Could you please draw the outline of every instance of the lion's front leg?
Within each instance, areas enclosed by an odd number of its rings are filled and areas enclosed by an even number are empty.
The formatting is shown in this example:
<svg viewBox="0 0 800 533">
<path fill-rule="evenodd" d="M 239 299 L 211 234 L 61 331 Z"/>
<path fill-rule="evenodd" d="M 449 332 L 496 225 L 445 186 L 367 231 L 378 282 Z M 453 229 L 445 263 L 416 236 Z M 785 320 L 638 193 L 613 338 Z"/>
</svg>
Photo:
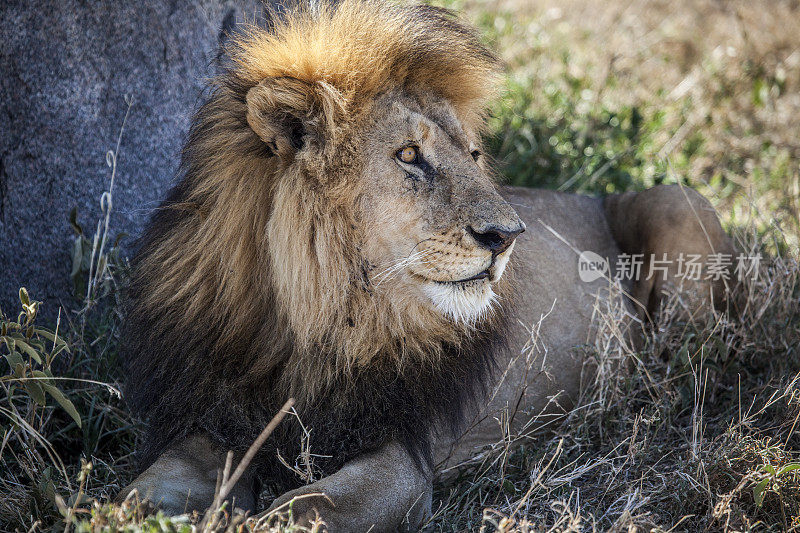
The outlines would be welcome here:
<svg viewBox="0 0 800 533">
<path fill-rule="evenodd" d="M 193 435 L 173 444 L 149 467 L 143 472 L 128 486 L 119 493 L 117 500 L 122 501 L 136 488 L 140 500 L 148 500 L 169 514 L 177 514 L 196 510 L 202 512 L 212 504 L 215 493 L 218 472 L 224 467 L 225 453 L 211 443 L 210 439 L 201 435 Z M 245 475 L 234 488 L 230 496 L 234 506 L 247 511 L 255 508 L 255 496 L 251 480 Z"/>
<path fill-rule="evenodd" d="M 375 452 L 363 455 L 346 464 L 337 472 L 314 483 L 289 492 L 276 499 L 269 510 L 281 507 L 288 510 L 290 500 L 293 516 L 302 520 L 313 518 L 318 514 L 330 532 L 367 531 L 371 532 L 417 530 L 430 513 L 432 493 L 432 478 L 429 472 L 422 472 L 399 444 L 392 442 Z M 324 495 L 303 497 L 317 493 Z"/>
<path fill-rule="evenodd" d="M 721 226 L 716 213 L 708 200 L 694 190 L 679 185 L 662 185 L 638 193 L 632 192 L 607 197 L 604 202 L 606 216 L 613 235 L 623 253 L 634 257 L 633 266 L 638 258 L 641 262 L 633 276 L 632 295 L 652 317 L 668 290 L 678 289 L 685 295 L 686 308 L 682 310 L 690 315 L 712 306 L 720 306 L 734 284 L 735 249 L 730 238 Z"/>
</svg>

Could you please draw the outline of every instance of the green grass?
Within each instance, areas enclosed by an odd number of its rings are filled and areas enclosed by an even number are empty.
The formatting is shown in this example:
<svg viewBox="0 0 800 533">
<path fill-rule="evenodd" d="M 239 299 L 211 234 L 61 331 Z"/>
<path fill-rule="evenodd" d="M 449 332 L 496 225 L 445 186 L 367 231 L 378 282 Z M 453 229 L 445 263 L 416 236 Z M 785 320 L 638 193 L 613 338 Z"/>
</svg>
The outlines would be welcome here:
<svg viewBox="0 0 800 533">
<path fill-rule="evenodd" d="M 499 444 L 484 462 L 464 469 L 456 479 L 436 485 L 437 510 L 427 529 L 443 531 L 621 531 L 779 531 L 800 529 L 800 316 L 800 271 L 797 252 L 800 241 L 800 38 L 800 9 L 786 3 L 732 2 L 727 8 L 709 0 L 683 0 L 669 3 L 499 0 L 452 0 L 444 3 L 461 11 L 481 28 L 490 44 L 501 52 L 508 69 L 504 90 L 492 107 L 487 147 L 507 183 L 595 194 L 642 189 L 660 183 L 682 181 L 709 196 L 741 249 L 768 254 L 757 281 L 748 285 L 740 313 L 713 316 L 703 325 L 681 323 L 666 309 L 659 327 L 648 331 L 643 349 L 616 351 L 587 347 L 587 356 L 601 369 L 568 418 L 550 432 L 509 450 Z M 77 233 L 72 249 L 78 312 L 62 313 L 58 324 L 39 324 L 35 295 L 21 296 L 20 309 L 3 309 L 0 376 L 0 531 L 70 529 L 81 531 L 188 531 L 202 516 L 174 519 L 151 514 L 148 506 L 131 501 L 120 507 L 107 504 L 130 479 L 139 426 L 116 393 L 122 378 L 116 358 L 119 289 L 127 269 L 110 237 L 84 235 L 77 212 L 71 218 Z M 225 511 L 211 514 L 224 521 L 213 530 L 296 531 L 289 516 L 257 521 L 239 516 L 225 522 Z M 613 313 L 601 315 L 601 326 L 613 324 Z"/>
<path fill-rule="evenodd" d="M 664 4 L 613 2 L 606 3 L 506 0 L 488 4 L 475 0 L 451 0 L 445 4 L 462 12 L 481 28 L 491 46 L 501 51 L 507 70 L 507 81 L 502 96 L 492 109 L 488 145 L 507 183 L 597 194 L 643 189 L 662 183 L 682 182 L 700 190 L 715 203 L 728 228 L 753 224 L 761 232 L 778 227 L 789 246 L 800 245 L 800 144 L 798 140 L 800 67 L 795 53 L 800 43 L 794 30 L 800 22 L 798 8 L 777 9 L 762 2 L 737 3 L 728 11 L 710 1 L 698 0 Z M 626 26 L 625 16 L 641 24 L 638 29 Z"/>
</svg>

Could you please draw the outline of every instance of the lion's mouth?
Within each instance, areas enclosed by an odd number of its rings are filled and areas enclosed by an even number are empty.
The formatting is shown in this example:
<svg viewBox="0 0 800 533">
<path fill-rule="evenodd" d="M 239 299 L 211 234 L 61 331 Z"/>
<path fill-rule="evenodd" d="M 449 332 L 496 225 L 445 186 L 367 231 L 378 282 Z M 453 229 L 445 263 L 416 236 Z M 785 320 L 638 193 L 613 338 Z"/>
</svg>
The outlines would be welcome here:
<svg viewBox="0 0 800 533">
<path fill-rule="evenodd" d="M 436 283 L 443 284 L 465 284 L 471 282 L 490 278 L 490 273 L 488 268 L 479 273 L 464 279 L 449 281 L 435 281 Z"/>
<path fill-rule="evenodd" d="M 411 275 L 418 280 L 440 286 L 448 287 L 469 288 L 477 288 L 482 286 L 486 283 L 493 283 L 499 281 L 504 272 L 514 245 L 513 243 L 506 251 L 493 257 L 489 265 L 478 273 L 461 279 L 451 280 L 434 279 L 422 274 L 411 271 Z"/>
</svg>

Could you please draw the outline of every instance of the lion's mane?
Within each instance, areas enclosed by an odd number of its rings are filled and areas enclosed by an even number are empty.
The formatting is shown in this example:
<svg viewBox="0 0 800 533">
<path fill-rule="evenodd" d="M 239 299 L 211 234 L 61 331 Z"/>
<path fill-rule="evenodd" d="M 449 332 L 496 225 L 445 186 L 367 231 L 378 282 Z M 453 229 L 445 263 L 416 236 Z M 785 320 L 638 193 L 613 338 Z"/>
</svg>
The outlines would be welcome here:
<svg viewBox="0 0 800 533">
<path fill-rule="evenodd" d="M 359 148 L 348 143 L 349 135 L 368 120 L 370 103 L 390 89 L 449 99 L 463 121 L 478 130 L 484 104 L 495 85 L 497 61 L 474 33 L 445 10 L 424 5 L 400 6 L 367 0 L 344 0 L 334 8 L 326 5 L 274 15 L 268 29 L 250 26 L 226 47 L 227 67 L 212 85 L 210 96 L 194 117 L 183 154 L 179 182 L 152 217 L 139 243 L 128 293 L 121 348 L 127 370 L 126 393 L 129 404 L 150 422 L 140 464 L 145 469 L 175 439 L 197 431 L 211 434 L 222 446 L 245 449 L 288 397 L 295 397 L 298 417 L 310 432 L 310 444 L 319 474 L 331 473 L 357 454 L 377 448 L 389 439 L 397 439 L 421 465 L 430 464 L 432 428 L 456 430 L 470 401 L 490 371 L 493 344 L 501 338 L 497 324 L 486 322 L 475 327 L 458 326 L 427 308 L 402 312 L 371 288 L 358 246 L 367 229 L 352 213 L 358 186 L 353 168 L 340 164 Z M 268 78 L 293 78 L 314 87 L 327 120 L 313 126 L 324 133 L 325 142 L 314 158 L 286 162 L 247 125 L 247 91 Z M 276 450 L 291 463 L 299 453 L 301 425 L 291 416 L 270 439 L 258 462 L 269 481 L 288 489 L 301 481 L 275 461 Z"/>
</svg>

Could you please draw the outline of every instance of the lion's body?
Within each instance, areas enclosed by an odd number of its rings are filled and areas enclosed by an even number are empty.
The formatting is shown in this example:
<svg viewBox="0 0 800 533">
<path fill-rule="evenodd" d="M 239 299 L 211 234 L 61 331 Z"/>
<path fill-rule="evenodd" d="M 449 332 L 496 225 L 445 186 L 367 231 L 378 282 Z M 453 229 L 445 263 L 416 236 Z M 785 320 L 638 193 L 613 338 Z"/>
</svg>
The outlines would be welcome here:
<svg viewBox="0 0 800 533">
<path fill-rule="evenodd" d="M 675 186 L 601 199 L 551 192 L 496 187 L 479 150 L 484 103 L 493 91 L 497 62 L 470 29 L 436 8 L 387 6 L 372 0 L 344 0 L 337 6 L 290 13 L 270 30 L 253 29 L 228 51 L 233 63 L 195 118 L 184 154 L 181 181 L 152 219 L 135 259 L 122 346 L 129 373 L 126 394 L 131 405 L 151 423 L 142 454 L 144 473 L 131 485 L 173 512 L 209 503 L 225 449 L 242 453 L 288 397 L 296 398 L 295 412 L 273 433 L 234 494 L 239 505 L 252 507 L 256 488 L 268 485 L 286 492 L 272 504 L 279 505 L 296 495 L 322 490 L 331 500 L 307 498 L 294 505 L 318 508 L 332 529 L 395 529 L 404 521 L 414 526 L 429 507 L 433 469 L 452 467 L 542 413 L 558 415 L 575 399 L 585 368 L 580 346 L 594 343 L 595 305 L 607 295 L 608 279 L 579 280 L 578 255 L 588 249 L 614 264 L 620 252 L 654 254 L 727 249 L 727 240 L 708 204 L 695 193 Z M 614 295 L 609 302 L 628 310 L 625 321 L 657 306 L 662 285 L 643 281 L 622 286 L 633 298 Z M 305 444 L 309 444 L 313 465 L 302 461 Z"/>
</svg>

